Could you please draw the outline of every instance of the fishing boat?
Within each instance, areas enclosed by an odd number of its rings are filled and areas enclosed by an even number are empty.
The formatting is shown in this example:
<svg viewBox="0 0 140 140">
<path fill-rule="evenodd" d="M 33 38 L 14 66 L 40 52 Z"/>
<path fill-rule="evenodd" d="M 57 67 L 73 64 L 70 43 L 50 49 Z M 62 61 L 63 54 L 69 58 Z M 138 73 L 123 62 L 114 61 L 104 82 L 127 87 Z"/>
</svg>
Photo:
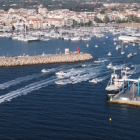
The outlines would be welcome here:
<svg viewBox="0 0 140 140">
<path fill-rule="evenodd" d="M 111 77 L 106 88 L 105 88 L 107 92 L 108 97 L 109 96 L 113 96 L 117 94 L 117 92 L 118 94 L 120 90 L 121 91 L 123 84 L 124 79 L 126 79 L 130 76 L 127 75 L 127 70 L 130 68 L 122 68 L 121 73 L 120 75 L 116 74 L 115 71 L 115 67 L 114 69 L 114 73 L 110 75 L 112 76 Z M 126 87 L 128 82 L 126 80 L 124 83 L 125 88 Z"/>
</svg>

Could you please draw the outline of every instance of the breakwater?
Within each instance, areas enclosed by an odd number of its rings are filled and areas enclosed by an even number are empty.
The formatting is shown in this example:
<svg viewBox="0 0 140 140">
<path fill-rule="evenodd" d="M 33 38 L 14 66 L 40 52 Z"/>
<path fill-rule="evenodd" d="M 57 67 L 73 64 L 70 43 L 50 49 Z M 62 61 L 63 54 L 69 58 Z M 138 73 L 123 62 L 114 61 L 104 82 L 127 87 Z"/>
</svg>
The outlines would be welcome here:
<svg viewBox="0 0 140 140">
<path fill-rule="evenodd" d="M 77 54 L 73 53 L 69 54 L 57 54 L 47 55 L 30 56 L 16 57 L 12 57 L 0 58 L 0 66 L 17 66 L 28 65 L 43 64 L 56 63 L 73 62 L 84 61 L 93 59 L 93 58 L 90 54 L 84 53 L 80 52 L 82 53 Z"/>
</svg>

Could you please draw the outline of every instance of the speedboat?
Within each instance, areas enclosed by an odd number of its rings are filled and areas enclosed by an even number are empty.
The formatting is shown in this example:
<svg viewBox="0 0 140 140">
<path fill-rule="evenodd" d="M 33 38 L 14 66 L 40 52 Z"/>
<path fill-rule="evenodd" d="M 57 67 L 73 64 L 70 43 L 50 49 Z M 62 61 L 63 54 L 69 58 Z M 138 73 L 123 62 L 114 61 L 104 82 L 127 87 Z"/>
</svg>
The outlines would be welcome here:
<svg viewBox="0 0 140 140">
<path fill-rule="evenodd" d="M 112 68 L 112 63 L 111 63 L 106 67 L 108 68 Z"/>
<path fill-rule="evenodd" d="M 116 42 L 114 42 L 114 45 L 116 45 Z"/>
<path fill-rule="evenodd" d="M 46 69 L 42 69 L 41 72 L 44 73 L 48 72 Z"/>
<path fill-rule="evenodd" d="M 59 80 L 54 82 L 59 85 L 63 85 L 65 83 L 63 81 Z"/>
<path fill-rule="evenodd" d="M 109 52 L 108 55 L 109 56 L 113 55 Z"/>
<path fill-rule="evenodd" d="M 96 49 L 98 46 L 99 45 L 95 45 Z"/>
<path fill-rule="evenodd" d="M 86 67 L 85 63 L 84 65 L 83 63 L 82 67 Z"/>
<path fill-rule="evenodd" d="M 132 65 L 130 66 L 133 68 L 136 66 Z"/>
<path fill-rule="evenodd" d="M 130 53 L 126 56 L 129 58 L 131 58 L 133 56 L 132 53 Z"/>
<path fill-rule="evenodd" d="M 93 79 L 88 82 L 95 83 L 96 85 L 97 81 L 96 79 Z"/>
<path fill-rule="evenodd" d="M 89 47 L 88 43 L 86 46 Z"/>
<path fill-rule="evenodd" d="M 125 54 L 125 52 L 123 51 L 121 51 L 121 55 Z"/>
<path fill-rule="evenodd" d="M 67 74 L 63 71 L 58 72 L 54 73 L 59 76 L 62 76 Z"/>
<path fill-rule="evenodd" d="M 137 55 L 136 51 L 134 54 L 135 55 Z"/>
</svg>

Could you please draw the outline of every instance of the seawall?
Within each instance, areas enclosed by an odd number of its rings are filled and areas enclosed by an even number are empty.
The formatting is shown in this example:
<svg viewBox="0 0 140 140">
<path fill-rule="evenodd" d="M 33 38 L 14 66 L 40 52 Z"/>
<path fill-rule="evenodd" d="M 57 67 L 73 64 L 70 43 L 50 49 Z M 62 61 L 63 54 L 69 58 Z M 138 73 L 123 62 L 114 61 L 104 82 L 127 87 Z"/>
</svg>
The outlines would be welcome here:
<svg viewBox="0 0 140 140">
<path fill-rule="evenodd" d="M 58 63 L 73 62 L 84 61 L 93 59 L 93 57 L 89 54 L 85 53 L 81 53 L 77 54 L 74 53 L 70 54 L 54 54 L 50 55 L 38 56 L 40 55 L 36 56 L 32 56 L 16 57 L 12 57 L 0 58 L 0 67 L 5 66 L 15 66 L 30 65 L 41 64 Z"/>
</svg>

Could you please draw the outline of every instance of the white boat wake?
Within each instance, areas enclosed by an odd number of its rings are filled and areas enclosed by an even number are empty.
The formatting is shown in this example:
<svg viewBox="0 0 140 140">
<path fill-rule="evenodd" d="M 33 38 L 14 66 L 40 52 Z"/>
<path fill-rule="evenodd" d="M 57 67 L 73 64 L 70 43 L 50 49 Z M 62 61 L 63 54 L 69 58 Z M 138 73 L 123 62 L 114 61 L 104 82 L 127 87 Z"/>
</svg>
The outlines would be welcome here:
<svg viewBox="0 0 140 140">
<path fill-rule="evenodd" d="M 26 95 L 26 94 L 31 92 L 35 90 L 37 90 L 43 87 L 53 84 L 56 80 L 57 79 L 54 75 L 53 77 L 49 78 L 48 79 L 37 82 L 36 82 L 25 87 L 17 90 L 15 91 L 10 92 L 4 95 L 1 95 L 0 98 L 0 103 L 6 102 L 7 101 L 11 101 L 12 99 L 22 95 Z"/>
</svg>

